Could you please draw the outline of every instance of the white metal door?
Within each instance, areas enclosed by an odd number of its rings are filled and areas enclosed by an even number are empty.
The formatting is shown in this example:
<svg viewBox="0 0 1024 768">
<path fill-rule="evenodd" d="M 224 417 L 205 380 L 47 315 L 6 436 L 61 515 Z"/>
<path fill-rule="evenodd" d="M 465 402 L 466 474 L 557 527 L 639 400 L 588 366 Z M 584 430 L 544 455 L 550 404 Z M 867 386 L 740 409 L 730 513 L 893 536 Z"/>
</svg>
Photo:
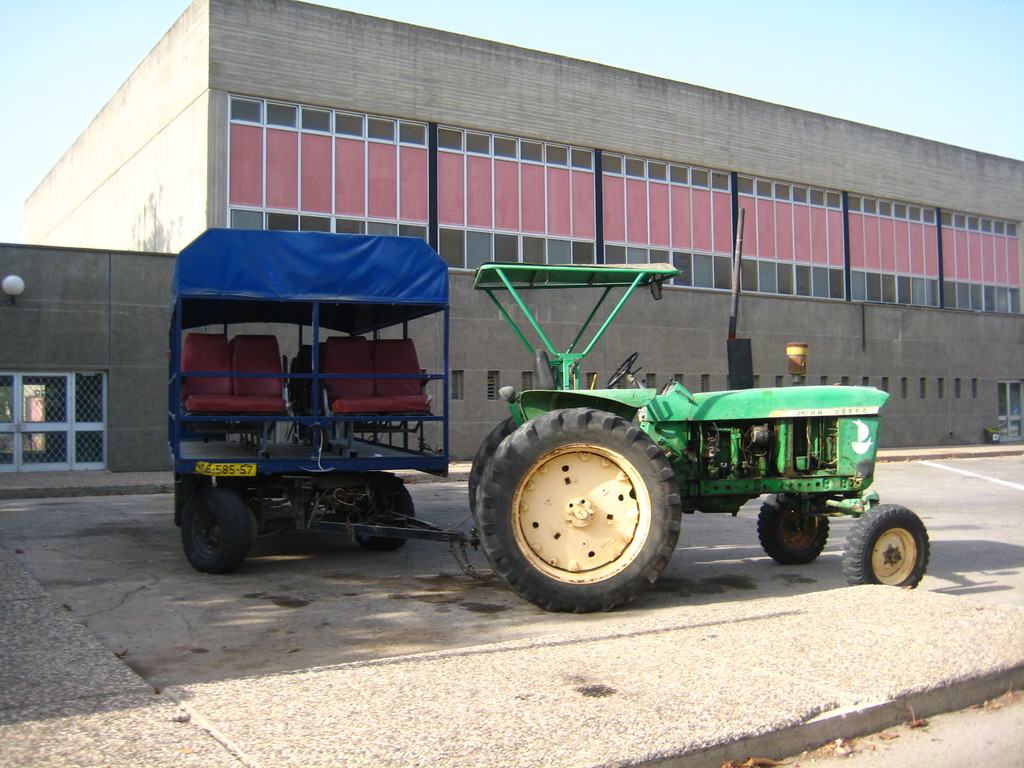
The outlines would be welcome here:
<svg viewBox="0 0 1024 768">
<path fill-rule="evenodd" d="M 0 375 L 0 471 L 37 471 L 71 469 L 102 469 L 105 465 L 105 376 L 101 373 L 4 373 Z"/>
</svg>

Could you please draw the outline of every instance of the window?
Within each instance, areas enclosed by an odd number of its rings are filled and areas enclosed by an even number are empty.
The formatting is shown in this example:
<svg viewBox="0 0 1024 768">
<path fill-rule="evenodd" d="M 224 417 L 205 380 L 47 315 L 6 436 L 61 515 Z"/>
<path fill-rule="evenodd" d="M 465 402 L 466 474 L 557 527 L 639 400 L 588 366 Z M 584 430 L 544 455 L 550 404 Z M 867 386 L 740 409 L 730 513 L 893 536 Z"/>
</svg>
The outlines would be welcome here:
<svg viewBox="0 0 1024 768">
<path fill-rule="evenodd" d="M 487 370 L 486 385 L 486 396 L 488 400 L 495 400 L 499 397 L 498 392 L 500 388 L 500 372 L 496 370 Z"/>
<path fill-rule="evenodd" d="M 464 400 L 464 370 L 451 370 L 449 379 L 450 387 L 450 396 L 452 400 Z"/>
</svg>

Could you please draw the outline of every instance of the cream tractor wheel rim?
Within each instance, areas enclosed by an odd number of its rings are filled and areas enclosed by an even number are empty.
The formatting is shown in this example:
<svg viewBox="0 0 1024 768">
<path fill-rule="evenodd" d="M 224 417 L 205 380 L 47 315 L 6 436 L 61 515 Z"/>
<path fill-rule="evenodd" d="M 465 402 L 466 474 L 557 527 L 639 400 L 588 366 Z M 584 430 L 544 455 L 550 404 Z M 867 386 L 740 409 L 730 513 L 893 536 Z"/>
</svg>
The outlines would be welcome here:
<svg viewBox="0 0 1024 768">
<path fill-rule="evenodd" d="M 902 528 L 893 528 L 884 532 L 875 543 L 871 555 L 872 570 L 879 582 L 888 585 L 897 585 L 906 580 L 913 571 L 918 555 L 916 542 L 910 531 Z"/>
<path fill-rule="evenodd" d="M 644 547 L 651 524 L 651 502 L 645 483 L 631 462 L 617 452 L 589 443 L 561 447 L 540 457 L 521 478 L 513 499 L 512 509 L 514 534 L 519 548 L 536 568 L 550 577 L 566 583 L 583 584 L 602 581 L 624 570 Z"/>
</svg>

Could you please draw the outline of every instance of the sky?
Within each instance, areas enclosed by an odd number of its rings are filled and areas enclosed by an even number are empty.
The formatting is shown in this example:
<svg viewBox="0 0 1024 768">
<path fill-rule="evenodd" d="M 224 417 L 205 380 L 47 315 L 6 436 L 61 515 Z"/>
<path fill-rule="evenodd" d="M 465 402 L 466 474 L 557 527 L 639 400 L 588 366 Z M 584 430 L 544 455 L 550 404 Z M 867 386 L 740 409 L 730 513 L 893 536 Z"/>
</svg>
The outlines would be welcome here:
<svg viewBox="0 0 1024 768">
<path fill-rule="evenodd" d="M 321 4 L 605 64 L 798 108 L 1024 161 L 1024 0 L 672 0 L 336 0 L 318 0 Z M 22 242 L 23 202 L 190 3 L 186 0 L 0 0 L 0 242 Z"/>
</svg>

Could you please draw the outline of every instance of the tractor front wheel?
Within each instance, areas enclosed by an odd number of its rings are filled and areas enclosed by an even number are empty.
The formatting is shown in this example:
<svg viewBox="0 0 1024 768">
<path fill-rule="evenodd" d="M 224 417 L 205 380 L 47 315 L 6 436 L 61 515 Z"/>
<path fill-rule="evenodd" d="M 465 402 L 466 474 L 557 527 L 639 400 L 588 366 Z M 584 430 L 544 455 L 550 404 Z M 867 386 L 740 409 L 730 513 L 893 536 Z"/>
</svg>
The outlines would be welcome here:
<svg viewBox="0 0 1024 768">
<path fill-rule="evenodd" d="M 800 565 L 809 563 L 815 560 L 823 550 L 828 538 L 829 530 L 829 522 L 826 517 L 807 515 L 788 507 L 782 494 L 771 497 L 762 505 L 757 524 L 759 539 L 764 551 L 778 563 L 786 565 Z"/>
<path fill-rule="evenodd" d="M 924 576 L 930 553 L 929 539 L 923 522 L 910 510 L 898 505 L 884 504 L 872 509 L 862 516 L 851 533 L 843 558 L 843 571 L 850 585 L 879 584 L 912 588 L 917 586 Z"/>
<path fill-rule="evenodd" d="M 680 528 L 681 500 L 670 463 L 654 442 L 635 425 L 609 412 L 585 408 L 555 410 L 523 424 L 498 445 L 478 488 L 477 515 L 483 549 L 495 572 L 520 596 L 549 611 L 587 612 L 609 610 L 630 600 L 654 582 L 674 551 Z"/>
</svg>

